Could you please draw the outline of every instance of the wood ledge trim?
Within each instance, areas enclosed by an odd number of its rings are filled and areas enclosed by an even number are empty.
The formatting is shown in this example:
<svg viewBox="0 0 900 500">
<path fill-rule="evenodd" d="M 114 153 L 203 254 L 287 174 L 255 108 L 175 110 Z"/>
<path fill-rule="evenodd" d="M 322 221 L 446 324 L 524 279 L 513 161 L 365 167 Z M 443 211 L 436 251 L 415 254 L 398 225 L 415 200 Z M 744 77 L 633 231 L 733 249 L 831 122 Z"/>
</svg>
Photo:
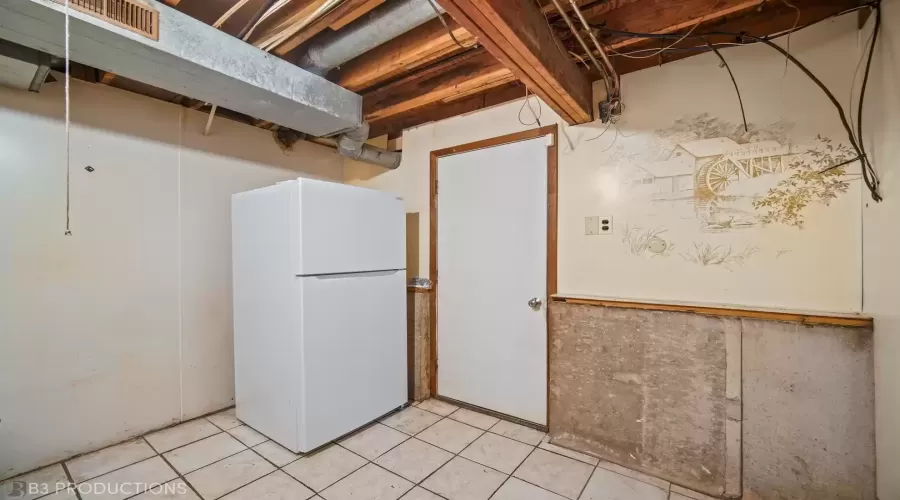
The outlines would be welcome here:
<svg viewBox="0 0 900 500">
<path fill-rule="evenodd" d="M 721 307 L 713 306 L 703 306 L 612 300 L 555 295 L 550 299 L 554 302 L 605 307 L 691 313 L 712 316 L 734 317 L 775 321 L 795 322 L 806 325 L 825 325 L 873 329 L 875 323 L 871 317 L 860 315 L 837 315 L 797 313 Z"/>
<path fill-rule="evenodd" d="M 410 293 L 416 293 L 425 294 L 433 292 L 431 287 L 411 286 L 407 286 L 407 292 Z"/>
</svg>

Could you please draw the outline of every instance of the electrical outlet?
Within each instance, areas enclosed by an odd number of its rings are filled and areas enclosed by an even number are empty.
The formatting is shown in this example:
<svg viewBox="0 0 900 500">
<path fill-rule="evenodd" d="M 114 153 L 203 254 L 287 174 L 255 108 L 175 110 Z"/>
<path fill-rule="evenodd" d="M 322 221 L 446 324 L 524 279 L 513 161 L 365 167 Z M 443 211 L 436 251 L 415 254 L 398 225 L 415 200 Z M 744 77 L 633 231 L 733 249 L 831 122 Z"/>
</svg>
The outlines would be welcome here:
<svg viewBox="0 0 900 500">
<path fill-rule="evenodd" d="M 613 233 L 613 220 L 612 216 L 599 216 L 599 234 L 604 235 Z"/>
<path fill-rule="evenodd" d="M 605 235 L 613 233 L 613 220 L 611 216 L 585 216 L 585 235 Z"/>
<path fill-rule="evenodd" d="M 599 216 L 586 216 L 585 219 L 585 235 L 598 235 L 600 231 L 600 220 Z"/>
</svg>

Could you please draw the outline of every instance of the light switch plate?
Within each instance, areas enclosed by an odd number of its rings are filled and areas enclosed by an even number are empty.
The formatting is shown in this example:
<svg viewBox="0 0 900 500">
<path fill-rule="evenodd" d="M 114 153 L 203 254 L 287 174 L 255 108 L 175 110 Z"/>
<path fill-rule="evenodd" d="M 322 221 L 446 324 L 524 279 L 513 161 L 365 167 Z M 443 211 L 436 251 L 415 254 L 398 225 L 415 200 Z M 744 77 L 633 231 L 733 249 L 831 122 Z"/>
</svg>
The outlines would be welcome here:
<svg viewBox="0 0 900 500">
<path fill-rule="evenodd" d="M 600 216 L 586 216 L 585 219 L 585 235 L 598 235 L 600 231 Z"/>
</svg>

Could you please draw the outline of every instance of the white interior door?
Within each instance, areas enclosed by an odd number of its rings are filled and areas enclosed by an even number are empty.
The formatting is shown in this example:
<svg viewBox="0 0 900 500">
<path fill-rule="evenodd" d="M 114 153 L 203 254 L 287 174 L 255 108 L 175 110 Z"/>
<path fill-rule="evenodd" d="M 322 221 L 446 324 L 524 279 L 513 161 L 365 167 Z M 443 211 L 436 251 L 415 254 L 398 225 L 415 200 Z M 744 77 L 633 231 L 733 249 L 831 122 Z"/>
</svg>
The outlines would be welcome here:
<svg viewBox="0 0 900 500">
<path fill-rule="evenodd" d="M 547 136 L 439 158 L 437 166 L 438 187 L 437 202 L 437 327 L 438 395 L 450 398 L 543 425 L 547 424 L 547 328 L 546 318 L 547 260 Z"/>
</svg>

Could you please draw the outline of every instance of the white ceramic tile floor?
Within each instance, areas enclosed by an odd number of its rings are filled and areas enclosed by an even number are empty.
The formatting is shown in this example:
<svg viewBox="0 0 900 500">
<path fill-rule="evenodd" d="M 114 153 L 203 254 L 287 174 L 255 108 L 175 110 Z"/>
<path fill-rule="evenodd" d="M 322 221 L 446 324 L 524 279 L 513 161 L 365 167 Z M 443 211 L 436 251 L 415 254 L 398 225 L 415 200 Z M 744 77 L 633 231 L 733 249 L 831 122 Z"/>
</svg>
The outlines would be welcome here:
<svg viewBox="0 0 900 500">
<path fill-rule="evenodd" d="M 5 500 L 13 498 L 17 500 L 33 500 L 42 496 L 55 492 L 59 489 L 58 485 L 68 483 L 68 479 L 64 470 L 60 464 L 55 464 L 11 479 L 0 482 L 0 500 Z M 27 494 L 26 485 L 31 485 L 31 489 L 37 493 L 31 494 Z"/>
<path fill-rule="evenodd" d="M 376 422 L 375 424 L 341 441 L 339 444 L 343 447 L 369 460 L 374 460 L 386 452 L 390 450 L 409 438 L 408 435 Z"/>
<path fill-rule="evenodd" d="M 206 419 L 197 419 L 156 432 L 149 434 L 145 437 L 148 443 L 154 448 L 157 453 L 164 453 L 174 449 L 203 439 L 217 434 L 222 431 Z"/>
<path fill-rule="evenodd" d="M 242 451 L 247 447 L 227 433 L 220 433 L 177 449 L 164 453 L 163 457 L 181 474 L 185 474 L 201 468 Z"/>
<path fill-rule="evenodd" d="M 228 433 L 243 443 L 245 446 L 252 447 L 267 441 L 268 438 L 246 425 L 242 425 L 228 430 Z"/>
<path fill-rule="evenodd" d="M 360 432 L 311 455 L 294 454 L 237 420 L 233 408 L 64 462 L 75 482 L 143 482 L 147 491 L 133 490 L 126 494 L 76 496 L 71 488 L 54 492 L 51 485 L 40 495 L 11 497 L 16 481 L 53 485 L 70 481 L 60 463 L 0 483 L 0 500 L 126 500 L 404 500 L 667 500 L 704 499 L 708 497 L 671 485 L 666 481 L 548 443 L 543 432 L 436 400 L 429 400 L 390 416 Z M 151 487 L 162 483 L 185 486 L 180 491 Z"/>
<path fill-rule="evenodd" d="M 463 408 L 461 408 L 448 416 L 452 419 L 486 431 L 499 422 L 500 419 L 495 417 L 483 414 Z"/>
<path fill-rule="evenodd" d="M 144 440 L 139 438 L 77 457 L 66 462 L 66 466 L 75 483 L 80 483 L 154 456 L 157 454 Z"/>
</svg>

